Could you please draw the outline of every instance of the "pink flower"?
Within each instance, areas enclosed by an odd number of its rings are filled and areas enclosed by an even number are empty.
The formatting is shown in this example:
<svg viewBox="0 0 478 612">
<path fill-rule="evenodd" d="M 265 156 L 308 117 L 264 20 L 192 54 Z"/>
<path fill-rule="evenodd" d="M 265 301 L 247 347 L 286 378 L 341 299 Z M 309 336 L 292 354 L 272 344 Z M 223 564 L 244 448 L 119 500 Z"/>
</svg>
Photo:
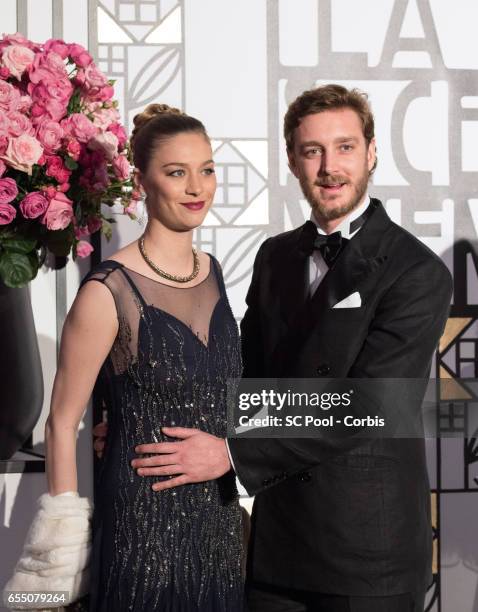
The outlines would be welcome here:
<svg viewBox="0 0 478 612">
<path fill-rule="evenodd" d="M 92 88 L 99 89 L 107 85 L 108 84 L 106 76 L 100 70 L 94 63 L 90 63 L 85 70 L 85 76 L 87 85 Z"/>
<path fill-rule="evenodd" d="M 81 142 L 86 143 L 97 134 L 98 128 L 84 115 L 80 113 L 74 113 L 62 121 L 61 124 L 66 134 L 76 139 Z"/>
<path fill-rule="evenodd" d="M 52 51 L 60 56 L 63 60 L 67 58 L 69 54 L 69 46 L 63 41 L 59 39 L 50 39 L 44 44 L 44 48 L 46 52 Z"/>
<path fill-rule="evenodd" d="M 28 194 L 23 199 L 20 203 L 20 209 L 24 217 L 31 219 L 36 218 L 43 214 L 47 210 L 49 202 L 47 198 L 39 191 L 35 191 Z"/>
<path fill-rule="evenodd" d="M 10 135 L 10 121 L 6 113 L 2 112 L 0 112 L 0 137 L 5 138 Z"/>
<path fill-rule="evenodd" d="M 86 68 L 90 64 L 93 62 L 93 58 L 85 49 L 85 48 L 78 44 L 69 44 L 69 55 L 76 65 L 82 68 Z"/>
<path fill-rule="evenodd" d="M 0 177 L 2 177 L 6 171 L 6 166 L 4 162 L 0 158 Z"/>
<path fill-rule="evenodd" d="M 129 178 L 130 174 L 130 165 L 125 155 L 118 155 L 115 159 L 114 157 L 112 164 L 114 172 L 116 176 L 119 180 L 125 180 Z"/>
<path fill-rule="evenodd" d="M 3 63 L 9 70 L 11 74 L 19 80 L 21 79 L 22 75 L 25 71 L 33 62 L 35 55 L 31 49 L 21 45 L 13 45 L 4 49 L 2 55 Z"/>
<path fill-rule="evenodd" d="M 64 133 L 63 129 L 59 123 L 48 119 L 45 119 L 37 125 L 37 137 L 44 148 L 46 153 L 52 153 L 60 148 L 62 138 Z"/>
<path fill-rule="evenodd" d="M 58 186 L 58 191 L 65 193 L 69 190 L 71 186 L 70 183 L 66 182 L 62 183 Z"/>
<path fill-rule="evenodd" d="M 44 77 L 41 82 L 36 85 L 31 81 L 28 85 L 28 91 L 34 103 L 31 113 L 35 117 L 40 117 L 47 112 L 53 120 L 58 121 L 65 116 L 69 100 L 73 92 L 73 86 L 68 78 L 56 76 L 50 73 L 45 73 Z"/>
<path fill-rule="evenodd" d="M 0 178 L 0 204 L 5 204 L 9 203 L 15 199 L 18 194 L 18 190 L 17 185 L 15 180 L 11 178 Z"/>
<path fill-rule="evenodd" d="M 16 209 L 12 205 L 8 204 L 0 204 L 0 225 L 6 225 L 10 223 L 14 219 L 16 215 Z"/>
<path fill-rule="evenodd" d="M 93 112 L 93 122 L 96 126 L 102 130 L 106 130 L 109 126 L 120 119 L 120 115 L 116 108 L 113 107 L 109 108 L 101 108 L 101 107 Z"/>
<path fill-rule="evenodd" d="M 27 116 L 20 112 L 16 111 L 8 112 L 8 118 L 10 122 L 9 129 L 9 134 L 12 136 L 17 137 L 23 134 L 33 135 L 34 133 L 33 127 L 30 121 Z"/>
<path fill-rule="evenodd" d="M 69 138 L 67 142 L 66 149 L 70 157 L 76 161 L 79 159 L 81 151 L 81 147 L 80 143 L 76 140 L 71 138 Z"/>
<path fill-rule="evenodd" d="M 62 158 L 58 156 L 49 156 L 47 159 L 47 166 L 46 175 L 56 179 L 59 183 L 63 183 L 67 182 L 72 172 L 68 170 L 64 165 Z"/>
<path fill-rule="evenodd" d="M 10 35 L 4 35 L 1 42 L 6 46 L 11 44 L 15 44 L 25 46 L 31 48 L 37 47 L 36 45 L 30 41 L 18 32 Z"/>
<path fill-rule="evenodd" d="M 37 53 L 30 68 L 29 73 L 30 80 L 33 84 L 37 84 L 41 82 L 48 82 L 52 79 L 68 79 L 68 74 L 63 60 L 60 55 L 54 52 L 45 52 L 43 53 Z"/>
<path fill-rule="evenodd" d="M 129 215 L 131 216 L 135 216 L 137 212 L 137 200 L 133 199 L 124 210 L 124 213 Z"/>
<path fill-rule="evenodd" d="M 43 152 L 43 148 L 36 138 L 27 134 L 23 134 L 17 138 L 10 138 L 6 152 L 3 158 L 7 163 L 10 166 L 16 169 L 27 173 L 31 175 L 33 165 L 37 163 Z"/>
<path fill-rule="evenodd" d="M 20 99 L 19 104 L 17 110 L 21 112 L 24 112 L 29 111 L 33 103 L 31 97 L 28 95 L 24 95 L 20 97 Z"/>
<path fill-rule="evenodd" d="M 60 192 L 56 192 L 55 196 L 50 202 L 48 208 L 43 217 L 42 223 L 46 225 L 49 230 L 58 230 L 65 229 L 71 223 L 73 216 L 72 201 L 64 194 Z"/>
<path fill-rule="evenodd" d="M 0 136 L 0 156 L 4 156 L 4 155 L 6 152 L 8 144 L 8 138 L 5 136 Z M 1 112 L 0 115 L 1 117 Z"/>
<path fill-rule="evenodd" d="M 120 149 L 123 149 L 127 141 L 127 135 L 125 130 L 121 124 L 117 123 L 113 123 L 108 127 L 108 131 L 110 131 L 115 134 L 118 139 Z"/>
<path fill-rule="evenodd" d="M 17 110 L 20 102 L 20 94 L 19 90 L 6 81 L 0 80 L 0 111 L 13 111 Z"/>
<path fill-rule="evenodd" d="M 79 257 L 84 258 L 90 255 L 90 254 L 94 249 L 91 244 L 83 240 L 80 240 L 77 245 L 76 248 L 76 252 Z"/>
<path fill-rule="evenodd" d="M 89 141 L 88 146 L 90 150 L 103 152 L 106 158 L 111 162 L 117 154 L 118 150 L 118 139 L 112 132 L 108 131 L 106 132 L 101 132 L 95 136 Z"/>
<path fill-rule="evenodd" d="M 94 95 L 94 98 L 101 101 L 105 102 L 110 100 L 113 98 L 114 94 L 114 89 L 111 85 L 106 85 L 100 89 L 98 93 Z"/>
<path fill-rule="evenodd" d="M 10 72 L 8 68 L 4 66 L 3 66 L 1 67 L 0 68 L 0 79 L 5 79 L 5 80 L 10 77 Z"/>
</svg>

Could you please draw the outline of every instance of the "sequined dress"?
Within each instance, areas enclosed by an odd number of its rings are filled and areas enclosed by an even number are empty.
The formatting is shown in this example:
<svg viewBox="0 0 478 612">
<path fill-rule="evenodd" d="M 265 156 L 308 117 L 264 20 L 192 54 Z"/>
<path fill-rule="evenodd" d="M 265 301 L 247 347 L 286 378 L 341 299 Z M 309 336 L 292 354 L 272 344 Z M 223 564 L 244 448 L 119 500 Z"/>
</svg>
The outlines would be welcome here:
<svg viewBox="0 0 478 612">
<path fill-rule="evenodd" d="M 226 380 L 240 376 L 241 362 L 237 326 L 228 303 L 219 263 L 211 256 L 210 273 L 204 281 L 191 288 L 172 287 L 137 273 L 112 260 L 104 261 L 85 277 L 83 283 L 95 280 L 106 285 L 114 297 L 119 324 L 118 335 L 98 377 L 97 389 L 108 412 L 108 432 L 105 451 L 95 493 L 90 611 L 179 612 L 242 612 L 242 539 L 241 516 L 233 472 L 217 480 L 188 485 L 160 492 L 153 492 L 150 485 L 162 477 L 138 476 L 130 464 L 136 444 L 166 440 L 159 428 L 166 425 L 198 428 L 223 438 L 226 433 Z"/>
</svg>

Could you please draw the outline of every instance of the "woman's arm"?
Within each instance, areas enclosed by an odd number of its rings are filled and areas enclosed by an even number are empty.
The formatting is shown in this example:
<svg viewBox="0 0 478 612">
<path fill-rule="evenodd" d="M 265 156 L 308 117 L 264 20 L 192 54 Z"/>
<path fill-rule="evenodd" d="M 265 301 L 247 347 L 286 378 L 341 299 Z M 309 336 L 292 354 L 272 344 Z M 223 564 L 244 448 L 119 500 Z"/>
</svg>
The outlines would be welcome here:
<svg viewBox="0 0 478 612">
<path fill-rule="evenodd" d="M 111 348 L 118 330 L 118 324 L 114 299 L 108 288 L 100 282 L 89 281 L 79 292 L 66 319 L 62 334 L 59 362 L 53 388 L 50 413 L 45 426 L 46 456 L 48 490 L 51 495 L 57 495 L 63 492 L 77 490 L 76 448 L 77 431 L 91 394 L 99 371 Z"/>
</svg>

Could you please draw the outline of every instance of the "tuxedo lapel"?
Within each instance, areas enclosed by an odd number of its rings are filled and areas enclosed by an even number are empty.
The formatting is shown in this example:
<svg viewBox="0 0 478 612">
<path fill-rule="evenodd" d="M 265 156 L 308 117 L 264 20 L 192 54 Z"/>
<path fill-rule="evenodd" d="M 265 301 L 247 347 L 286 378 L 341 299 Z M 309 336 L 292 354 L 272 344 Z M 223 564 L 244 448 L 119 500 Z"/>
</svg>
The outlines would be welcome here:
<svg viewBox="0 0 478 612">
<path fill-rule="evenodd" d="M 280 309 L 281 317 L 286 326 L 290 327 L 298 312 L 303 310 L 308 295 L 309 287 L 309 260 L 307 254 L 301 251 L 302 235 L 306 230 L 305 224 L 292 233 L 292 238 L 288 249 L 283 251 L 283 257 L 277 262 L 277 266 L 275 272 L 280 290 Z"/>
<path fill-rule="evenodd" d="M 380 267 L 387 257 L 383 250 L 383 240 L 384 234 L 391 223 L 382 205 L 378 200 L 372 199 L 370 205 L 376 209 L 360 230 L 347 244 L 334 264 L 327 273 L 322 282 L 308 303 L 308 310 L 312 315 L 324 308 L 330 308 L 351 294 L 360 289 L 360 286 L 369 275 Z"/>
</svg>

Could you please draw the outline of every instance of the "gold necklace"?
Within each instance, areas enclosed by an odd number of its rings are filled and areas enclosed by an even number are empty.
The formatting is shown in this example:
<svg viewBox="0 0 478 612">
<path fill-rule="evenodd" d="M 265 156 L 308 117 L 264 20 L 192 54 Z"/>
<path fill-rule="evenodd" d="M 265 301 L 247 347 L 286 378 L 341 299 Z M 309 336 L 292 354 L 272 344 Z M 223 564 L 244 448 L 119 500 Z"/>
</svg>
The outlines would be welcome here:
<svg viewBox="0 0 478 612">
<path fill-rule="evenodd" d="M 144 244 L 144 236 L 142 236 L 138 242 L 139 249 L 142 256 L 146 263 L 160 276 L 168 280 L 180 283 L 186 283 L 194 279 L 198 275 L 200 268 L 200 261 L 197 252 L 194 247 L 192 248 L 193 260 L 194 261 L 192 274 L 185 276 L 179 276 L 170 274 L 160 269 L 149 257 L 146 252 Z"/>
</svg>

